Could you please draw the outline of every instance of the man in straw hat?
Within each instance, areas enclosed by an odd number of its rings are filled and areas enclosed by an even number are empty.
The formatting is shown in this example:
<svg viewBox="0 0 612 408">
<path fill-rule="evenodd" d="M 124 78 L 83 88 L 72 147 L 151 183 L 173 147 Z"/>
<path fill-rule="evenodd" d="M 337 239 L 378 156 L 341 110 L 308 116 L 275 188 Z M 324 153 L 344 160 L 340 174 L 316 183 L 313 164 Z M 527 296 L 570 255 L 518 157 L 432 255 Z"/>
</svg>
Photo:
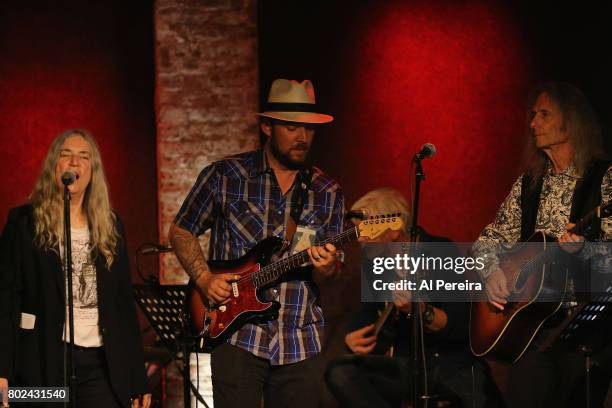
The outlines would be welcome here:
<svg viewBox="0 0 612 408">
<path fill-rule="evenodd" d="M 266 138 L 262 149 L 240 154 L 214 163 L 204 168 L 181 208 L 170 230 L 170 240 L 182 265 L 203 295 L 216 304 L 226 301 L 230 295 L 231 285 L 238 277 L 233 274 L 211 274 L 196 237 L 211 228 L 209 259 L 222 260 L 236 259 L 244 255 L 260 241 L 273 235 L 293 242 L 288 254 L 308 248 L 311 266 L 294 271 L 265 292 L 269 298 L 280 302 L 278 318 L 264 323 L 246 323 L 224 343 L 213 350 L 211 360 L 215 407 L 259 407 L 263 396 L 266 406 L 314 407 L 318 404 L 323 364 L 319 358 L 324 324 L 323 314 L 318 302 L 318 284 L 335 277 L 340 269 L 339 254 L 333 245 L 316 246 L 316 242 L 341 233 L 344 197 L 339 185 L 320 170 L 306 164 L 316 125 L 330 122 L 334 117 L 317 112 L 313 84 L 309 81 L 300 82 L 278 79 L 272 83 L 266 108 L 260 115 L 260 127 Z"/>
</svg>

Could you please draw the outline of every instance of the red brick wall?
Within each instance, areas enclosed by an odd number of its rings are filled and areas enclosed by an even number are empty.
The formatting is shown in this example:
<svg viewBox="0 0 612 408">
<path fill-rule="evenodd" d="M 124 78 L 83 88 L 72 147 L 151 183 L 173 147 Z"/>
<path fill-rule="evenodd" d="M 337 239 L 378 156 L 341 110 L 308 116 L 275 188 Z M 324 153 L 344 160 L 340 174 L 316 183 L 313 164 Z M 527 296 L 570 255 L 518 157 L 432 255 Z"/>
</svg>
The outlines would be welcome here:
<svg viewBox="0 0 612 408">
<path fill-rule="evenodd" d="M 156 67 L 157 156 L 158 168 L 159 221 L 160 241 L 167 242 L 167 230 L 201 169 L 216 160 L 228 155 L 252 149 L 258 145 L 257 119 L 258 94 L 257 27 L 256 0 L 205 0 L 158 0 L 155 5 Z M 161 258 L 160 273 L 162 283 L 184 283 L 186 276 L 173 254 Z M 206 234 L 202 240 L 203 245 L 207 242 Z"/>
</svg>

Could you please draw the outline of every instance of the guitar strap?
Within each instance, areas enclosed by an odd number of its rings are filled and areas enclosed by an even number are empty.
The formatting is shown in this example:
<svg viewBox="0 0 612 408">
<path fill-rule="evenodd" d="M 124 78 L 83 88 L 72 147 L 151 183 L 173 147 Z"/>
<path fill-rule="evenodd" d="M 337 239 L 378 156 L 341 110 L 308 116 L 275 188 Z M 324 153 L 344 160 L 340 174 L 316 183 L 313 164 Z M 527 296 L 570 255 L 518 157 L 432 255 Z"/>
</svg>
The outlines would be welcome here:
<svg viewBox="0 0 612 408">
<path fill-rule="evenodd" d="M 570 222 L 575 222 L 584 216 L 601 203 L 601 183 L 610 163 L 609 161 L 597 161 L 587 169 L 584 175 L 578 182 L 574 191 L 570 216 Z M 542 178 L 539 179 L 534 187 L 530 189 L 531 181 L 531 176 L 525 173 L 522 178 L 521 205 L 522 216 L 521 221 L 521 242 L 525 242 L 534 233 L 542 186 Z M 595 223 L 590 230 L 589 236 L 586 239 L 595 239 L 601 234 L 600 223 Z"/>
<path fill-rule="evenodd" d="M 304 205 L 308 198 L 308 190 L 310 189 L 312 176 L 312 171 L 309 167 L 299 171 L 296 176 L 295 186 L 295 190 L 292 195 L 291 201 L 290 216 L 287 222 L 287 226 L 284 239 L 285 239 L 285 250 L 290 246 L 300 220 L 301 215 L 303 211 Z"/>
<path fill-rule="evenodd" d="M 593 209 L 601 204 L 601 184 L 604 176 L 610 164 L 610 161 L 598 161 L 590 167 L 575 189 L 570 218 L 570 222 L 576 222 L 585 216 Z M 596 217 L 594 223 L 589 230 L 589 234 L 587 238 L 591 240 L 600 238 L 601 232 L 601 223 Z"/>
<path fill-rule="evenodd" d="M 526 242 L 531 235 L 535 232 L 535 227 L 537 215 L 543 180 L 540 178 L 535 185 L 536 186 L 531 187 L 531 176 L 527 173 L 525 173 L 522 178 L 521 199 L 521 209 L 522 213 L 521 222 L 521 235 L 520 242 Z"/>
</svg>

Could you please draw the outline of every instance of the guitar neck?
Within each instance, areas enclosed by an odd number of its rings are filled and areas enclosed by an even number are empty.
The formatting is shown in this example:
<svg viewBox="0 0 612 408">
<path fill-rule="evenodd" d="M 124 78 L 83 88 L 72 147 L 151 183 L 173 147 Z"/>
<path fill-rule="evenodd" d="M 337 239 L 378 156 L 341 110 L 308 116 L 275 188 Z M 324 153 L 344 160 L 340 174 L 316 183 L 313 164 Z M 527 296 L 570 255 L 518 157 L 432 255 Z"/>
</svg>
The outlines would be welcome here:
<svg viewBox="0 0 612 408">
<path fill-rule="evenodd" d="M 582 218 L 576 224 L 570 231 L 571 232 L 578 235 L 584 235 L 593 224 L 594 221 L 599 219 L 603 217 L 607 217 L 611 215 L 612 211 L 612 202 L 608 202 L 604 204 L 595 208 Z"/>
<path fill-rule="evenodd" d="M 256 287 L 261 287 L 272 283 L 278 279 L 284 274 L 305 264 L 310 262 L 310 258 L 306 249 L 290 256 L 279 260 L 262 268 L 252 276 L 253 282 Z M 351 241 L 356 240 L 359 236 L 359 229 L 355 226 L 341 233 L 316 245 L 322 246 L 328 243 L 332 244 L 338 248 Z"/>
<path fill-rule="evenodd" d="M 374 334 L 376 336 L 377 336 L 389 317 L 393 311 L 395 307 L 393 302 L 389 302 L 381 313 L 379 317 L 375 323 Z"/>
<path fill-rule="evenodd" d="M 579 235 L 585 235 L 591 227 L 596 219 L 600 219 L 602 216 L 606 217 L 611 215 L 612 209 L 612 202 L 609 202 L 601 206 L 595 208 L 577 222 L 570 232 Z M 529 263 L 522 267 L 523 270 L 529 273 L 533 273 L 538 272 L 542 265 L 551 262 L 558 256 L 560 249 L 557 245 L 547 246 L 547 249 L 543 251 Z"/>
</svg>

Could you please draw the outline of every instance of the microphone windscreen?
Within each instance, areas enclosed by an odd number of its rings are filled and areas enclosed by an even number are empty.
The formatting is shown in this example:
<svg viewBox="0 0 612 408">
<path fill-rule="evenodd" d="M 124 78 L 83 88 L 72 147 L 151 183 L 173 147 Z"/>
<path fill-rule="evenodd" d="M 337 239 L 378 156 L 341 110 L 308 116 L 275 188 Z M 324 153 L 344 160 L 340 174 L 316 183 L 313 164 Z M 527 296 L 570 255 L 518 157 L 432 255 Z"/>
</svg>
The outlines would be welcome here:
<svg viewBox="0 0 612 408">
<path fill-rule="evenodd" d="M 435 145 L 431 143 L 427 143 L 423 146 L 423 150 L 427 150 L 429 152 L 424 156 L 427 157 L 433 157 L 436 153 L 437 151 Z"/>
<path fill-rule="evenodd" d="M 66 186 L 67 186 L 75 182 L 77 178 L 76 174 L 74 172 L 68 171 L 66 171 L 62 174 L 61 179 L 62 183 Z"/>
</svg>

